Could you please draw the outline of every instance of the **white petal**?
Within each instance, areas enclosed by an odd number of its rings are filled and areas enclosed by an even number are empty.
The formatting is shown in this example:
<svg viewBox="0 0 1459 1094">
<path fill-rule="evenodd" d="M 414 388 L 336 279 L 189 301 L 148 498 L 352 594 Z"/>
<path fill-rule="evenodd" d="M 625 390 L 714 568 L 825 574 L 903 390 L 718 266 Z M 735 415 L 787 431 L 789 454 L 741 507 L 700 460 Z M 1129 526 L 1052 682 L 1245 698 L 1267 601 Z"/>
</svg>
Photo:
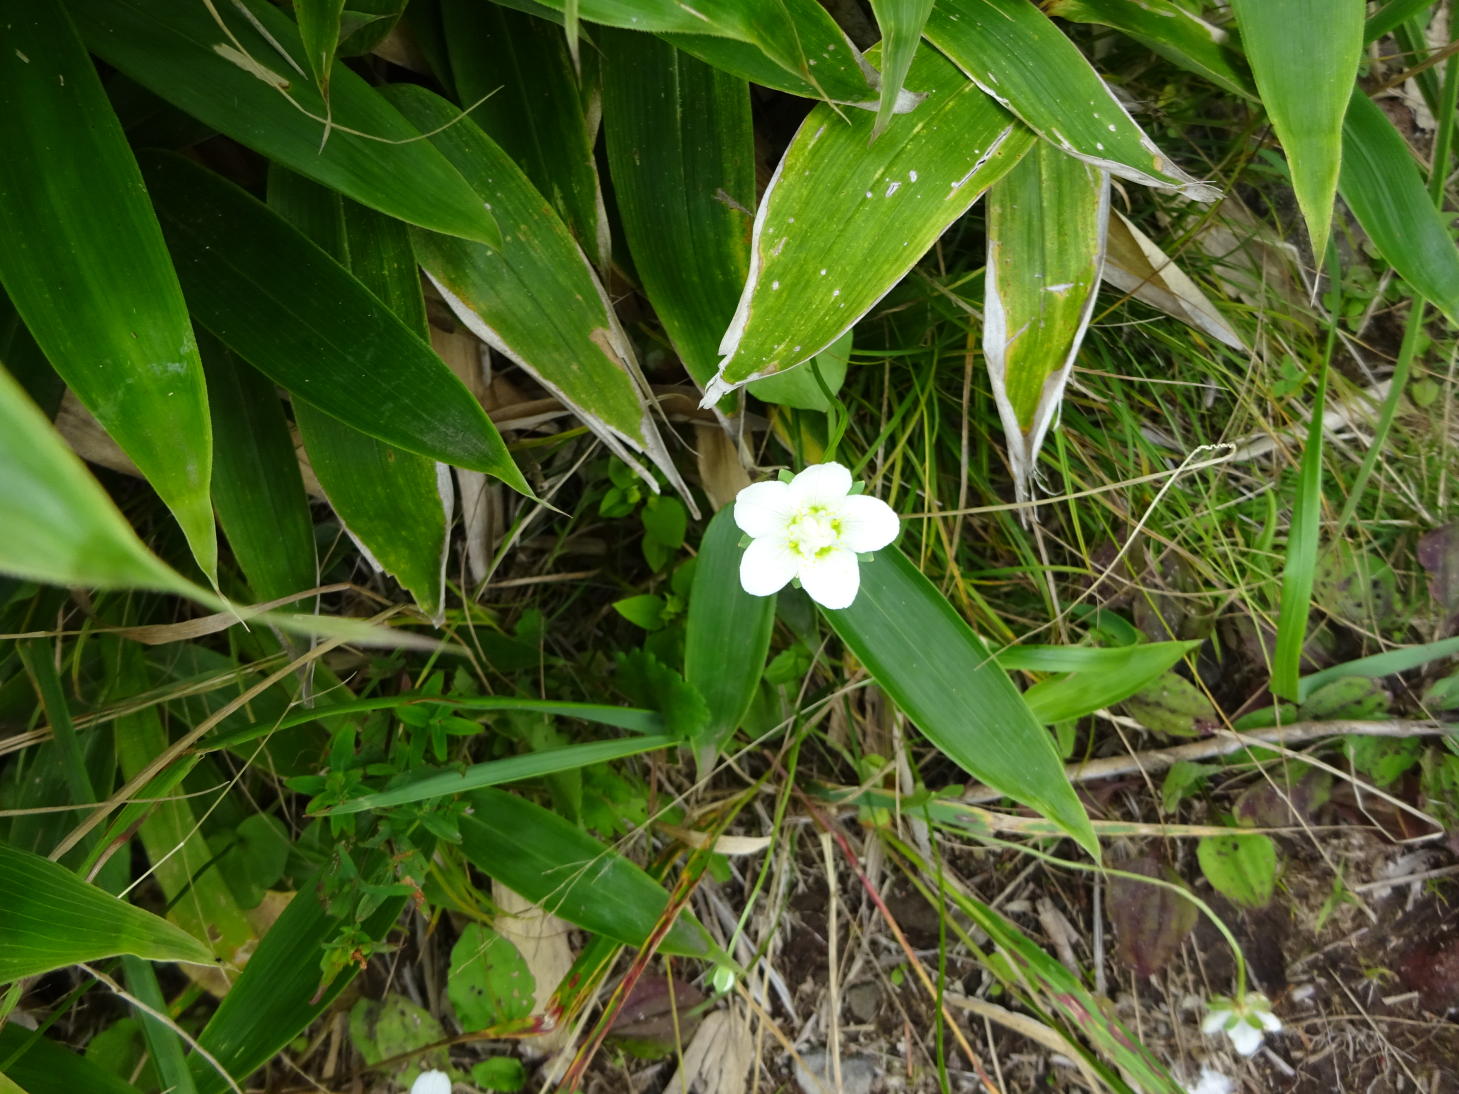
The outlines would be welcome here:
<svg viewBox="0 0 1459 1094">
<path fill-rule="evenodd" d="M 1214 1035 L 1221 1032 L 1232 1013 L 1229 1009 L 1213 1009 L 1207 1015 L 1202 1024 L 1202 1032 L 1208 1035 Z"/>
<path fill-rule="evenodd" d="M 1203 1064 L 1197 1084 L 1189 1088 L 1189 1094 L 1234 1094 L 1236 1088 L 1234 1082 L 1230 1078 L 1206 1065 Z"/>
<path fill-rule="evenodd" d="M 846 497 L 839 505 L 839 515 L 842 522 L 841 544 L 857 553 L 879 550 L 892 542 L 899 532 L 899 518 L 891 507 L 879 499 L 863 495 Z"/>
<path fill-rule="evenodd" d="M 1259 1049 L 1263 1038 L 1261 1031 L 1253 1027 L 1244 1020 L 1227 1032 L 1234 1047 L 1243 1056 L 1251 1056 Z"/>
<path fill-rule="evenodd" d="M 741 530 L 753 537 L 759 537 L 785 526 L 793 512 L 790 488 L 788 484 L 772 480 L 751 485 L 743 489 L 737 494 L 733 512 L 734 520 Z"/>
<path fill-rule="evenodd" d="M 1282 1028 L 1282 1023 L 1276 1016 L 1269 1011 L 1254 1011 L 1254 1012 L 1267 1032 L 1279 1032 Z"/>
<path fill-rule="evenodd" d="M 859 568 L 855 553 L 835 547 L 820 558 L 801 563 L 798 575 L 806 594 L 827 609 L 843 609 L 850 606 L 859 590 Z"/>
<path fill-rule="evenodd" d="M 783 537 L 769 536 L 753 540 L 741 558 L 740 569 L 740 582 L 745 591 L 755 596 L 768 596 L 777 592 L 795 576 L 799 560 L 789 549 Z"/>
<path fill-rule="evenodd" d="M 835 505 L 847 496 L 853 484 L 850 471 L 839 463 L 829 462 L 808 467 L 795 476 L 788 485 L 797 510 L 814 504 Z"/>
<path fill-rule="evenodd" d="M 451 1094 L 452 1084 L 450 1077 L 446 1074 L 438 1070 L 429 1070 L 421 1073 L 411 1086 L 411 1094 Z"/>
</svg>

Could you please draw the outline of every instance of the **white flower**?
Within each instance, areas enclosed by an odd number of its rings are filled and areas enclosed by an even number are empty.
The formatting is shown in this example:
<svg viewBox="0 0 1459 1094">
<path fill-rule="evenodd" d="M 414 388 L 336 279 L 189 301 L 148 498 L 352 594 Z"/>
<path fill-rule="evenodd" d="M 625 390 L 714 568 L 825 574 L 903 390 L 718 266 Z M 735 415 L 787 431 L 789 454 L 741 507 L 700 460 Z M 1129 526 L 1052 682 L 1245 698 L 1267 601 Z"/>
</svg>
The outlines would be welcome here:
<svg viewBox="0 0 1459 1094">
<path fill-rule="evenodd" d="M 429 1070 L 423 1072 L 417 1077 L 412 1085 L 410 1094 L 451 1094 L 452 1088 L 452 1081 L 447 1074 L 438 1070 Z"/>
<path fill-rule="evenodd" d="M 1239 1001 L 1221 997 L 1211 1000 L 1202 1029 L 1208 1036 L 1224 1032 L 1230 1039 L 1237 1052 L 1244 1056 L 1252 1056 L 1260 1046 L 1265 1033 L 1281 1031 L 1281 1021 L 1271 1012 L 1269 1000 L 1262 993 L 1252 992 Z"/>
<path fill-rule="evenodd" d="M 1187 1094 L 1235 1094 L 1236 1087 L 1232 1079 L 1206 1065 L 1202 1065 L 1201 1072 L 1195 1085 L 1186 1087 Z"/>
<path fill-rule="evenodd" d="M 899 521 L 891 507 L 876 498 L 850 494 L 853 484 L 849 470 L 836 462 L 809 466 L 788 482 L 772 481 L 754 484 L 738 492 L 733 515 L 738 526 L 753 539 L 741 559 L 740 578 L 743 589 L 755 596 L 771 596 L 796 577 L 809 596 L 827 609 L 843 609 L 853 602 L 859 587 L 858 553 L 874 551 L 888 545 L 897 536 Z"/>
</svg>

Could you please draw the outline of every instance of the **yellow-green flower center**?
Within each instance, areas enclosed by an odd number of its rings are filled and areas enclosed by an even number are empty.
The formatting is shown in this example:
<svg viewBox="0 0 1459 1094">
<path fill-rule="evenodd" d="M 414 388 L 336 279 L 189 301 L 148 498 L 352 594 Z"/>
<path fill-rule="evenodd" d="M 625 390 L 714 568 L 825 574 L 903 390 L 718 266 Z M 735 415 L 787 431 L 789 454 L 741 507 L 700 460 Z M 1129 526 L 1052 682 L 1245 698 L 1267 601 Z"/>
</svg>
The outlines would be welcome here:
<svg viewBox="0 0 1459 1094">
<path fill-rule="evenodd" d="M 804 559 L 823 557 L 839 543 L 842 535 L 842 523 L 837 514 L 823 506 L 812 506 L 800 512 L 788 522 L 788 545 L 791 551 Z"/>
</svg>

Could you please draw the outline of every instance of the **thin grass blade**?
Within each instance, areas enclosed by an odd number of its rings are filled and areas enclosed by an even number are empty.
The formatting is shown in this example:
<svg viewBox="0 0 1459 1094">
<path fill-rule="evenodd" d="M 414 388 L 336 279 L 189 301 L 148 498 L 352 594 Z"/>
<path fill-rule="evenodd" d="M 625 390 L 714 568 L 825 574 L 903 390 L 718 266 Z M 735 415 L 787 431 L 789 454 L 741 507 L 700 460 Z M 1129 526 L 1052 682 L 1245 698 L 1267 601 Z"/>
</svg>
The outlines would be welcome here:
<svg viewBox="0 0 1459 1094">
<path fill-rule="evenodd" d="M 1120 177 L 1159 188 L 1172 189 L 1193 200 L 1212 201 L 1219 195 L 1214 188 L 1191 178 L 1144 133 L 1073 43 L 1034 5 L 1022 0 L 952 0 L 935 6 L 924 35 L 976 83 L 1041 136 L 1064 151 Z"/>
<path fill-rule="evenodd" d="M 338 61 L 332 70 L 328 104 L 307 76 L 297 27 L 275 5 L 248 0 L 231 3 L 177 3 L 172 0 L 69 0 L 68 4 L 89 47 L 110 64 L 167 101 L 259 153 L 386 214 L 432 230 L 495 245 L 501 237 L 492 213 L 457 171 L 364 80 Z"/>
<path fill-rule="evenodd" d="M 459 120 L 431 138 L 453 164 L 478 186 L 511 229 L 499 250 L 455 238 L 417 231 L 412 234 L 417 258 L 462 323 L 485 342 L 523 367 L 567 406 L 618 456 L 638 468 L 635 452 L 645 455 L 687 499 L 688 492 L 659 434 L 648 405 L 648 390 L 632 347 L 594 271 L 560 219 L 512 160 L 470 120 Z M 420 87 L 396 85 L 389 96 L 406 116 L 430 131 L 446 125 L 457 116 L 451 104 Z M 640 474 L 658 490 L 652 475 L 641 468 Z"/>
<path fill-rule="evenodd" d="M 147 177 L 195 316 L 233 350 L 296 397 L 378 439 L 423 456 L 491 474 L 526 495 L 530 491 L 480 404 L 424 341 L 346 270 L 257 200 L 216 175 L 177 155 L 153 152 L 144 159 Z"/>
<path fill-rule="evenodd" d="M 1033 145 L 1033 135 L 936 52 L 922 50 L 914 61 L 908 83 L 927 96 L 914 113 L 895 117 L 875 143 L 867 147 L 875 120 L 870 114 L 845 115 L 824 104 L 812 110 L 787 149 L 763 197 L 755 218 L 750 270 L 735 313 L 721 343 L 719 370 L 706 392 L 706 406 L 737 386 L 799 365 L 829 345 L 865 315 L 915 264 L 950 224 L 960 216 Z"/>
<path fill-rule="evenodd" d="M 603 54 L 604 127 L 615 202 L 639 280 L 690 376 L 703 388 L 717 369 L 719 337 L 732 317 L 749 268 L 749 233 L 755 201 L 755 163 L 749 89 L 745 81 L 700 61 L 655 36 L 607 29 L 597 35 Z"/>
<path fill-rule="evenodd" d="M 619 740 L 589 742 L 477 764 L 458 771 L 430 772 L 408 776 L 400 785 L 345 801 L 320 811 L 320 815 L 347 814 L 444 797 L 508 783 L 534 779 L 671 747 L 682 742 L 672 735 L 637 737 Z"/>
<path fill-rule="evenodd" d="M 62 5 L 4 0 L 0 14 L 6 28 L 0 70 L 0 281 L 41 349 L 80 400 L 136 464 L 176 517 L 203 572 L 216 580 L 217 549 L 210 495 L 212 439 L 203 371 L 179 285 L 132 154 L 95 70 Z"/>
<path fill-rule="evenodd" d="M 833 628 L 888 695 L 936 747 L 979 780 L 1053 820 L 1096 859 L 1100 848 L 1087 816 L 1068 781 L 1050 735 L 1034 715 L 983 641 L 965 624 L 945 598 L 895 546 L 861 565 L 861 588 L 850 608 L 823 612 Z"/>
<path fill-rule="evenodd" d="M 985 278 L 983 348 L 995 400 L 1004 429 L 1017 498 L 1030 498 L 1038 453 L 1049 428 L 1056 421 L 1065 388 L 1089 322 L 1103 266 L 1109 207 L 1109 174 L 1042 141 L 990 189 L 988 208 L 988 260 Z"/>
<path fill-rule="evenodd" d="M 1260 96 L 1287 157 L 1294 191 L 1307 225 L 1314 255 L 1321 261 L 1329 235 L 1343 147 L 1343 125 L 1363 49 L 1365 0 L 1233 0 L 1232 8 L 1242 35 L 1242 41 Z"/>
<path fill-rule="evenodd" d="M 655 933 L 669 906 L 669 894 L 634 863 L 556 814 L 501 790 L 485 789 L 471 794 L 472 812 L 459 818 L 463 852 L 477 869 L 570 923 L 630 946 L 643 946 Z M 710 958 L 719 952 L 701 924 L 687 910 L 680 913 L 659 947 L 666 954 Z"/>
<path fill-rule="evenodd" d="M 1319 546 L 1322 503 L 1322 468 L 1325 436 L 1323 416 L 1328 379 L 1327 364 L 1323 361 L 1312 403 L 1307 441 L 1303 451 L 1294 506 L 1288 534 L 1277 623 L 1276 645 L 1273 655 L 1271 691 L 1278 697 L 1294 701 L 1301 692 L 1300 663 L 1307 636 Z"/>
</svg>

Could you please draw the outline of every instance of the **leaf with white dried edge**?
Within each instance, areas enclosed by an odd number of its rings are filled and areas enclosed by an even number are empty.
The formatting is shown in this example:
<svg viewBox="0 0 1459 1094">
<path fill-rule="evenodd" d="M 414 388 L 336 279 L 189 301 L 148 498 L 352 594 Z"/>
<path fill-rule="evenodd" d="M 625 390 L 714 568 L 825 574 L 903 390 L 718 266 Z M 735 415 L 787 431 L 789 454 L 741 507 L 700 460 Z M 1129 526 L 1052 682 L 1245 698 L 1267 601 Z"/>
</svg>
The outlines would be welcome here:
<svg viewBox="0 0 1459 1094">
<path fill-rule="evenodd" d="M 1343 125 L 1363 50 L 1365 0 L 1232 0 L 1231 6 L 1241 33 L 1242 43 L 1260 95 L 1288 161 L 1293 188 L 1318 262 L 1322 261 L 1329 234 L 1343 150 Z"/>
<path fill-rule="evenodd" d="M 750 270 L 735 315 L 719 347 L 723 360 L 705 395 L 706 407 L 741 384 L 799 365 L 835 341 L 890 291 L 953 222 L 1032 146 L 1033 135 L 936 52 L 924 50 L 913 60 L 909 84 L 928 94 L 915 113 L 894 117 L 880 137 L 867 147 L 875 119 L 864 113 L 847 118 L 824 104 L 812 110 L 792 141 L 763 196 L 755 219 Z"/>
<path fill-rule="evenodd" d="M 411 235 L 418 261 L 459 320 L 480 339 L 521 366 L 574 413 L 616 455 L 632 466 L 656 493 L 657 480 L 635 460 L 635 452 L 647 456 L 694 509 L 694 503 L 659 434 L 647 400 L 651 397 L 632 347 L 595 272 L 565 226 L 512 160 L 469 119 L 458 119 L 454 106 L 421 87 L 396 85 L 388 89 L 389 98 L 405 116 L 435 134 L 430 138 L 492 205 L 510 229 L 497 249 L 453 237 L 414 230 Z"/>
<path fill-rule="evenodd" d="M 1242 352 L 1246 350 L 1244 341 L 1197 285 L 1138 228 L 1116 209 L 1109 220 L 1103 278 L 1108 284 Z"/>
<path fill-rule="evenodd" d="M 1089 322 L 1100 278 L 1109 205 L 1108 174 L 1042 141 L 990 190 L 988 209 L 988 259 L 985 286 L 984 352 L 995 399 L 1005 432 L 1018 499 L 1030 497 L 1038 451 L 1059 410 L 1064 390 Z"/>
<path fill-rule="evenodd" d="M 923 34 L 978 85 L 1040 135 L 1064 151 L 1118 176 L 1143 184 L 1176 191 L 1194 200 L 1211 201 L 1220 195 L 1215 188 L 1192 178 L 1162 152 L 1138 125 L 1076 47 L 1035 5 L 1023 0 L 949 0 L 934 7 Z"/>
</svg>

